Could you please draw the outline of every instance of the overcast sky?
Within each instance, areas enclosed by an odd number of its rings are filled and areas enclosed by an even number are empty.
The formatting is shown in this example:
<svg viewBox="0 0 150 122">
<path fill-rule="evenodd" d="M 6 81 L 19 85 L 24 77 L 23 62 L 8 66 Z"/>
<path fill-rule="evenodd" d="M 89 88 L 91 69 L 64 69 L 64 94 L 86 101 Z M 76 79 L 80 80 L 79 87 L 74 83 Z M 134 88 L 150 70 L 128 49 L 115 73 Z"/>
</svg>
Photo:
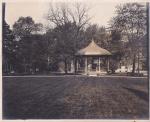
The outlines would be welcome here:
<svg viewBox="0 0 150 122">
<path fill-rule="evenodd" d="M 12 27 L 12 26 L 16 20 L 17 21 L 20 16 L 26 17 L 27 16 L 31 16 L 35 22 L 40 22 L 46 25 L 47 23 L 46 19 L 44 17 L 45 14 L 47 13 L 49 5 L 48 3 L 36 2 L 33 3 L 29 2 L 24 3 L 20 2 L 22 3 L 6 3 L 6 17 L 5 17 L 8 24 Z M 95 23 L 101 26 L 107 26 L 108 28 L 108 21 L 114 16 L 115 12 L 115 6 L 121 3 L 105 2 L 100 2 L 98 3 L 83 3 L 85 4 L 89 7 L 91 8 L 89 12 L 89 16 L 92 16 L 91 23 Z"/>
</svg>

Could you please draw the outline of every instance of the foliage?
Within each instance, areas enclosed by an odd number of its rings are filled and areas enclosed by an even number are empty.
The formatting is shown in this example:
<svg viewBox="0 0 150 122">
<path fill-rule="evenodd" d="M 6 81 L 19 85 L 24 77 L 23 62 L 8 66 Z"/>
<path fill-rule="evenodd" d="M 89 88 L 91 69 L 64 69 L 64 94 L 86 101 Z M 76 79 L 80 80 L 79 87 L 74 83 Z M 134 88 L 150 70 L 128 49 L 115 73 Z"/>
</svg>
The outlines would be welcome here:
<svg viewBox="0 0 150 122">
<path fill-rule="evenodd" d="M 43 40 L 42 42 L 43 38 L 41 35 L 30 35 L 32 36 L 27 36 L 23 38 L 20 41 L 18 47 L 19 45 L 18 52 L 18 62 L 19 60 L 18 64 L 20 61 L 20 67 L 24 67 L 23 70 L 23 72 L 34 72 L 32 73 L 36 72 L 36 69 L 41 70 L 46 69 L 46 55 L 45 57 L 46 50 L 45 45 Z"/>
<path fill-rule="evenodd" d="M 110 63 L 110 68 L 113 72 L 117 69 L 120 62 L 125 60 L 128 64 L 132 63 L 133 67 L 133 73 L 135 70 L 135 64 L 138 57 L 138 52 L 144 57 L 146 57 L 145 53 L 146 49 L 146 45 L 145 16 L 145 8 L 141 4 L 135 3 L 129 3 L 121 5 L 116 8 L 116 15 L 111 21 L 111 28 L 107 29 L 96 24 L 89 24 L 90 17 L 88 15 L 88 8 L 82 4 L 70 4 L 70 6 L 64 3 L 60 3 L 62 4 L 51 5 L 47 14 L 47 19 L 53 27 L 49 28 L 44 34 L 43 31 L 43 25 L 40 23 L 35 23 L 31 17 L 21 17 L 14 23 L 12 31 L 6 23 L 3 26 L 3 65 L 8 64 L 10 65 L 9 72 L 13 71 L 21 73 L 32 73 L 50 71 L 58 71 L 58 62 L 64 62 L 65 66 L 65 71 L 67 74 L 67 66 L 74 58 L 76 51 L 88 45 L 92 39 L 101 47 L 106 49 L 110 51 L 113 55 L 112 59 Z M 142 64 L 146 66 L 146 62 Z"/>
<path fill-rule="evenodd" d="M 14 40 L 14 35 L 13 35 L 11 30 L 10 29 L 8 24 L 4 21 L 3 26 L 3 42 L 2 40 L 3 47 L 2 51 L 3 55 L 3 71 L 8 73 L 9 71 L 13 70 L 16 60 L 16 54 L 15 54 L 17 46 L 16 42 Z"/>
<path fill-rule="evenodd" d="M 25 36 L 30 36 L 32 34 L 42 30 L 43 25 L 40 23 L 35 23 L 33 19 L 32 18 L 28 16 L 29 17 L 21 17 L 14 23 L 13 27 L 13 31 L 14 35 L 18 38 L 21 38 Z"/>
<path fill-rule="evenodd" d="M 38 34 L 39 30 L 40 32 L 42 28 L 42 24 L 38 23 L 34 23 L 33 19 L 30 17 L 20 17 L 17 22 L 13 25 L 13 30 L 10 30 L 8 25 L 6 24 L 7 23 L 3 24 L 3 57 L 4 55 L 3 61 L 4 69 L 7 69 L 9 73 L 13 70 L 13 71 L 21 73 L 26 73 L 36 69 L 36 68 L 41 69 L 43 69 L 45 64 L 45 56 L 44 58 L 45 52 L 45 47 L 43 42 L 42 41 L 43 39 L 42 35 Z M 9 70 L 8 67 L 8 63 L 9 65 Z M 41 48 L 42 46 L 42 50 Z"/>
<path fill-rule="evenodd" d="M 113 18 L 112 23 L 112 28 L 116 30 L 121 33 L 121 37 L 124 42 L 127 42 L 128 47 L 126 51 L 127 56 L 128 54 L 129 59 L 132 59 L 133 71 L 132 69 L 133 74 L 135 71 L 135 67 L 136 59 L 139 49 L 139 48 L 143 48 L 139 45 L 139 41 L 141 41 L 141 38 L 145 35 L 146 31 L 146 13 L 145 6 L 142 5 L 138 3 L 128 3 L 116 7 L 116 17 Z"/>
<path fill-rule="evenodd" d="M 47 18 L 50 23 L 54 24 L 54 32 L 56 33 L 55 38 L 56 44 L 57 42 L 56 49 L 56 53 L 60 59 L 61 62 L 62 60 L 65 64 L 65 71 L 67 74 L 67 66 L 68 60 L 73 59 L 74 55 L 78 48 L 78 43 L 80 32 L 85 26 L 88 22 L 90 18 L 87 15 L 87 13 L 88 9 L 84 6 L 80 5 L 82 4 L 77 3 L 73 5 L 70 5 L 74 8 L 73 9 L 65 3 L 60 3 L 62 4 L 58 4 L 55 6 L 51 4 L 50 7 L 49 11 L 47 15 Z"/>
<path fill-rule="evenodd" d="M 121 40 L 121 36 L 120 32 L 119 32 L 116 30 L 111 30 L 111 36 L 110 34 L 111 39 L 109 45 L 109 49 L 112 51 L 110 52 L 114 55 L 111 57 L 110 66 L 110 71 L 111 69 L 112 73 L 115 73 L 115 71 L 118 67 L 120 63 L 120 62 L 122 59 L 122 58 L 125 54 L 126 53 L 124 49 L 124 44 Z"/>
</svg>

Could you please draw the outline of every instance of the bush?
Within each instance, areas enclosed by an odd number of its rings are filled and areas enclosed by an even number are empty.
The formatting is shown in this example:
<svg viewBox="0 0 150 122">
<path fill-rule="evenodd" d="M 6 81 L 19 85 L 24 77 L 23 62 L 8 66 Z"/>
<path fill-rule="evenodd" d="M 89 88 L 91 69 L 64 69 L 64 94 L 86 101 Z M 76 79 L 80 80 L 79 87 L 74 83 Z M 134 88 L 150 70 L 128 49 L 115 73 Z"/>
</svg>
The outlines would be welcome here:
<svg viewBox="0 0 150 122">
<path fill-rule="evenodd" d="M 141 77 L 145 75 L 142 73 L 136 73 L 128 72 L 127 75 L 130 76 L 137 76 Z"/>
</svg>

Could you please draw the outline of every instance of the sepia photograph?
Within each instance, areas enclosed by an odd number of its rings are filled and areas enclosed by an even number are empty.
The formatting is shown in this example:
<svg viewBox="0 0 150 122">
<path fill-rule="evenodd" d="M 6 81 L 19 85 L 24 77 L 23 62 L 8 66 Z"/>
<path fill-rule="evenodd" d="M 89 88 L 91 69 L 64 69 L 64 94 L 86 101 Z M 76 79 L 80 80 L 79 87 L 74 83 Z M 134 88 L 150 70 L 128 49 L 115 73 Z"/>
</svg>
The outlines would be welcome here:
<svg viewBox="0 0 150 122">
<path fill-rule="evenodd" d="M 2 2 L 2 89 L 2 119 L 7 120 L 50 119 L 99 119 L 110 119 L 141 120 L 149 120 L 149 32 L 150 3 L 146 2 L 99 2 L 86 1 L 74 1 L 70 2 L 66 1 L 32 2 Z"/>
</svg>

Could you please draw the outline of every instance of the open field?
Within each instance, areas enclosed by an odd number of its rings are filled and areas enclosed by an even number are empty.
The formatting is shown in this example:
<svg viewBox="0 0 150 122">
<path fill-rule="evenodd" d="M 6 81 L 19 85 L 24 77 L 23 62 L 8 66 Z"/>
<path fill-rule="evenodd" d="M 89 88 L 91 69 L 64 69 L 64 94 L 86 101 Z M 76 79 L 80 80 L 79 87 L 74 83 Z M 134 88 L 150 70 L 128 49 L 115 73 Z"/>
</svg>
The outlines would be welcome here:
<svg viewBox="0 0 150 122">
<path fill-rule="evenodd" d="M 81 76 L 47 77 L 34 77 L 3 77 L 3 119 L 148 119 L 148 108 L 149 103 L 148 96 L 148 78 L 115 77 L 93 77 Z"/>
</svg>

